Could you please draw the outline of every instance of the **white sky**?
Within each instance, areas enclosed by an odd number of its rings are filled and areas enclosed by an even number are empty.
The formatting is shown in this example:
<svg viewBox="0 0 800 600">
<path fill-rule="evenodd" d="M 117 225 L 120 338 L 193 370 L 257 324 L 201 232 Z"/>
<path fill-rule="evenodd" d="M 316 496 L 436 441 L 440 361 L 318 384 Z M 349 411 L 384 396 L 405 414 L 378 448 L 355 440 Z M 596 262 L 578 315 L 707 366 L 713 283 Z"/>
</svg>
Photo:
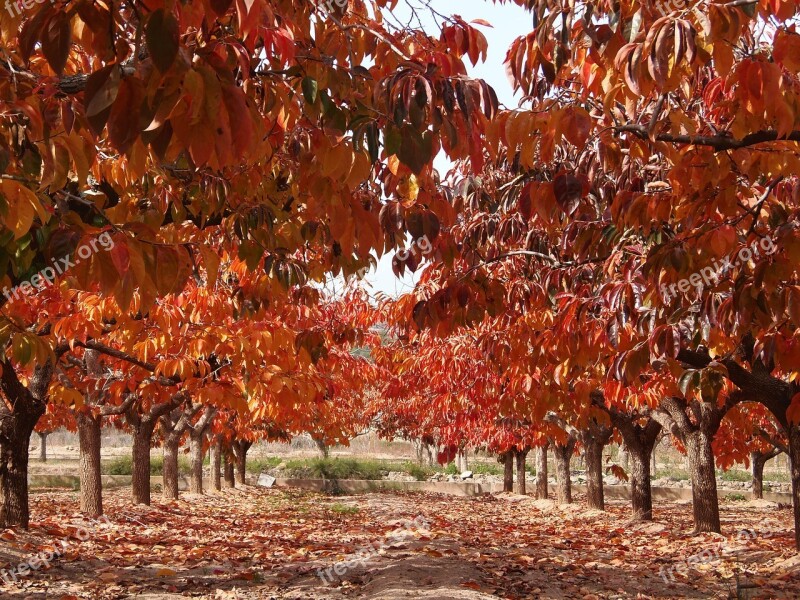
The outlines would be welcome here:
<svg viewBox="0 0 800 600">
<path fill-rule="evenodd" d="M 431 6 L 438 12 L 445 15 L 458 14 L 467 22 L 477 19 L 482 19 L 492 24 L 492 28 L 478 26 L 488 40 L 487 61 L 473 68 L 470 62 L 465 58 L 469 75 L 483 79 L 495 89 L 500 103 L 512 107 L 516 107 L 517 101 L 512 93 L 512 88 L 506 74 L 503 62 L 507 49 L 516 37 L 528 34 L 532 29 L 532 16 L 516 5 L 495 5 L 487 0 L 431 0 Z M 391 269 L 392 253 L 381 258 L 376 271 L 369 272 L 365 278 L 370 293 L 380 292 L 395 297 L 412 289 L 417 277 L 407 274 L 404 278 L 397 279 Z M 423 7 L 418 12 L 427 27 L 430 23 L 429 33 L 438 38 L 438 30 Z M 406 23 L 409 13 L 408 7 L 401 1 L 396 12 L 397 18 Z M 441 171 L 447 168 L 447 162 L 444 157 L 438 157 L 437 166 Z M 414 5 L 419 4 L 414 0 L 409 0 Z"/>
</svg>

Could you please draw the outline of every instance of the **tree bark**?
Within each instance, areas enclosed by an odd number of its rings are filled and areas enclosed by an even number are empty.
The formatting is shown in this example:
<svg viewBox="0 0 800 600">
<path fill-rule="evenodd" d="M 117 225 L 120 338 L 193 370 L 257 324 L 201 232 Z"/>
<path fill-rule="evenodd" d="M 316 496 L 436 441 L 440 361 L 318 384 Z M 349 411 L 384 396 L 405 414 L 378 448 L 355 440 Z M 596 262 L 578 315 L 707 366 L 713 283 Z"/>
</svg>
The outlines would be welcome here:
<svg viewBox="0 0 800 600">
<path fill-rule="evenodd" d="M 2 503 L 0 510 L 0 524 L 4 527 L 19 527 L 27 529 L 29 525 L 28 487 L 27 483 L 29 450 L 30 439 L 35 423 L 33 415 L 27 418 L 16 417 L 10 427 L 4 427 L 5 440 L 0 446 L 0 499 Z"/>
<path fill-rule="evenodd" d="M 623 439 L 629 461 L 629 475 L 632 511 L 632 520 L 638 520 L 649 521 L 653 519 L 652 494 L 650 475 L 650 457 L 662 428 L 661 424 L 651 417 L 621 412 L 613 408 L 608 409 L 612 423 L 620 433 Z"/>
<path fill-rule="evenodd" d="M 710 436 L 705 431 L 699 430 L 687 435 L 685 441 L 689 464 L 692 486 L 693 512 L 696 532 L 713 532 L 720 533 L 721 529 L 718 502 L 714 459 Z"/>
<path fill-rule="evenodd" d="M 774 458 L 780 454 L 780 450 L 776 449 L 765 453 L 757 451 L 751 453 L 752 492 L 753 499 L 763 499 L 763 473 L 765 465 L 770 459 Z"/>
<path fill-rule="evenodd" d="M 163 488 L 162 495 L 165 500 L 177 500 L 179 496 L 179 490 L 178 455 L 180 443 L 180 437 L 169 433 L 163 443 L 163 469 L 162 474 Z"/>
<path fill-rule="evenodd" d="M 37 432 L 40 440 L 39 457 L 39 461 L 43 463 L 47 463 L 47 437 L 49 436 L 49 432 Z"/>
<path fill-rule="evenodd" d="M 515 456 L 516 460 L 517 478 L 517 493 L 520 495 L 526 495 L 526 458 L 530 448 L 525 448 L 523 451 L 517 450 Z"/>
<path fill-rule="evenodd" d="M 252 445 L 252 442 L 245 440 L 235 440 L 232 445 L 235 458 L 236 474 L 236 483 L 242 486 L 246 485 L 246 458 L 247 452 Z"/>
<path fill-rule="evenodd" d="M 585 428 L 578 432 L 578 436 L 584 447 L 584 460 L 587 472 L 587 502 L 590 509 L 604 510 L 603 458 L 603 450 L 613 434 L 613 429 L 609 426 L 599 423 L 596 419 L 591 419 Z"/>
<path fill-rule="evenodd" d="M 190 431 L 190 451 L 191 465 L 190 492 L 196 494 L 203 494 L 203 460 L 204 456 L 203 449 L 203 443 L 205 436 L 205 430 L 200 432 Z"/>
<path fill-rule="evenodd" d="M 510 450 L 502 455 L 502 460 L 504 468 L 503 492 L 513 492 L 514 468 L 514 450 Z"/>
<path fill-rule="evenodd" d="M 587 504 L 590 509 L 604 510 L 603 466 L 602 455 L 604 445 L 600 442 L 595 440 L 589 440 L 584 445 L 584 453 L 587 471 Z"/>
<path fill-rule="evenodd" d="M 618 460 L 619 464 L 626 472 L 629 468 L 629 454 L 625 444 L 620 444 L 618 451 Z"/>
<path fill-rule="evenodd" d="M 795 545 L 796 549 L 800 550 L 800 426 L 794 425 L 790 425 L 788 429 L 790 469 L 791 477 L 793 500 L 793 510 L 795 529 Z"/>
<path fill-rule="evenodd" d="M 150 505 L 151 501 L 150 488 L 150 451 L 154 426 L 153 422 L 148 421 L 141 424 L 133 430 L 132 469 L 132 500 L 134 504 Z"/>
<path fill-rule="evenodd" d="M 329 456 L 329 448 L 327 444 L 322 439 L 312 438 L 320 453 L 321 459 L 327 459 Z"/>
<path fill-rule="evenodd" d="M 212 488 L 216 491 L 221 491 L 221 443 L 219 439 L 216 439 L 210 449 L 210 456 L 211 478 Z"/>
<path fill-rule="evenodd" d="M 543 446 L 539 447 L 536 452 L 536 499 L 548 499 L 548 472 L 547 455 L 549 444 L 549 442 L 545 442 Z"/>
<path fill-rule="evenodd" d="M 554 452 L 556 464 L 557 490 L 557 495 L 556 502 L 559 504 L 572 504 L 570 469 L 570 463 L 576 442 L 576 440 L 571 436 L 566 444 L 554 443 Z"/>
<path fill-rule="evenodd" d="M 232 453 L 226 451 L 224 458 L 224 480 L 226 488 L 234 488 L 235 486 L 234 466 Z"/>
<path fill-rule="evenodd" d="M 28 482 L 27 483 L 30 439 L 37 422 L 46 410 L 48 389 L 53 375 L 53 363 L 49 362 L 36 366 L 27 386 L 22 384 L 13 365 L 6 360 L 0 360 L 0 388 L 4 397 L 0 404 L 0 527 L 19 527 L 27 529 L 29 525 Z M 56 351 L 57 357 L 66 350 Z"/>
<path fill-rule="evenodd" d="M 80 511 L 92 517 L 103 515 L 102 494 L 101 461 L 101 417 L 85 413 L 78 412 L 76 416 L 79 440 Z"/>
</svg>

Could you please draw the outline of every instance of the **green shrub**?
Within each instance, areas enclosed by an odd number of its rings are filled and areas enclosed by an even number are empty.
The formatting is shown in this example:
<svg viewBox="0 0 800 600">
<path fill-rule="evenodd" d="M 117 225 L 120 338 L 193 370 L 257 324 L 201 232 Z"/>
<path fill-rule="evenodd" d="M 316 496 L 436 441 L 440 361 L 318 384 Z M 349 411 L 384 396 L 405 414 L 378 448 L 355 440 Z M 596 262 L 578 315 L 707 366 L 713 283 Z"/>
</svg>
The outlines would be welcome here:
<svg viewBox="0 0 800 600">
<path fill-rule="evenodd" d="M 655 475 L 651 475 L 651 479 L 657 479 L 665 477 L 671 477 L 677 480 L 689 480 L 689 476 L 686 470 L 684 469 L 672 467 L 667 467 L 669 468 L 657 469 Z"/>
<path fill-rule="evenodd" d="M 340 503 L 336 502 L 329 508 L 334 512 L 341 515 L 351 515 L 355 514 L 359 512 L 359 508 L 357 506 Z"/>
<path fill-rule="evenodd" d="M 366 480 L 381 479 L 386 469 L 381 462 L 373 460 L 362 460 L 350 458 L 335 458 L 331 459 L 293 460 L 287 461 L 286 467 L 288 474 L 292 477 L 334 479 L 353 479 Z"/>
<path fill-rule="evenodd" d="M 106 475 L 132 475 L 132 460 L 131 456 L 120 456 L 107 461 L 103 462 L 101 468 L 101 472 Z"/>
<path fill-rule="evenodd" d="M 470 467 L 474 474 L 479 475 L 502 475 L 504 467 L 500 463 L 482 462 L 475 462 Z"/>
<path fill-rule="evenodd" d="M 456 464 L 453 462 L 449 462 L 444 471 L 444 473 L 450 475 L 454 475 L 459 474 L 459 471 Z"/>
<path fill-rule="evenodd" d="M 727 481 L 744 482 L 751 481 L 752 475 L 748 472 L 743 470 L 735 469 L 730 469 L 730 470 L 722 472 L 720 476 L 723 481 Z"/>
<path fill-rule="evenodd" d="M 101 469 L 102 473 L 108 475 L 132 475 L 132 456 L 119 456 L 103 463 Z M 153 456 L 150 462 L 150 476 L 159 476 L 163 474 L 163 456 Z M 190 473 L 191 469 L 191 464 L 188 457 L 181 454 L 178 458 L 178 470 L 180 475 L 186 475 Z"/>
<path fill-rule="evenodd" d="M 734 494 L 729 494 L 725 496 L 726 499 L 730 501 L 743 501 L 747 500 L 747 498 L 744 494 L 736 493 L 732 493 Z"/>
<path fill-rule="evenodd" d="M 279 457 L 265 457 L 261 458 L 247 459 L 246 471 L 253 473 L 259 473 L 270 470 L 279 465 L 283 460 Z"/>
<path fill-rule="evenodd" d="M 412 462 L 409 462 L 404 464 L 400 470 L 407 473 L 412 476 L 418 481 L 424 481 L 428 479 L 438 471 L 430 467 L 422 466 Z"/>
</svg>

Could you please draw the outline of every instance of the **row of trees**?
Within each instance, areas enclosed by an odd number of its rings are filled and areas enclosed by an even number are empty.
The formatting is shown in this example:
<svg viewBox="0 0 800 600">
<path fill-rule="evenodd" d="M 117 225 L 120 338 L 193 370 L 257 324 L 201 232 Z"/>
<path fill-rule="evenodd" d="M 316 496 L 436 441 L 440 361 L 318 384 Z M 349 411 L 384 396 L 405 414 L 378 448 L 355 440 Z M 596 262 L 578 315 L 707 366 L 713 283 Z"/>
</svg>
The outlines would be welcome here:
<svg viewBox="0 0 800 600">
<path fill-rule="evenodd" d="M 123 419 L 134 435 L 135 482 L 146 477 L 143 465 L 157 422 L 169 447 L 181 428 L 196 428 L 205 417 L 240 450 L 256 437 L 318 428 L 332 439 L 347 436 L 356 420 L 336 420 L 355 369 L 349 351 L 377 318 L 391 324 L 398 342 L 376 350 L 376 365 L 393 376 L 386 393 L 397 402 L 373 413 L 393 427 L 456 446 L 470 441 L 509 455 L 551 440 L 561 467 L 580 439 L 596 481 L 596 457 L 612 426 L 630 450 L 634 513 L 650 517 L 648 454 L 659 428 L 678 438 L 690 457 L 698 530 L 719 530 L 713 461 L 752 449 L 752 432 L 769 421 L 757 403 L 768 411 L 791 456 L 797 538 L 800 547 L 799 230 L 800 48 L 794 0 L 694 4 L 664 16 L 645 2 L 514 0 L 532 13 L 534 29 L 507 50 L 507 70 L 524 99 L 518 109 L 500 107 L 493 89 L 466 73 L 487 51 L 480 24 L 434 14 L 438 38 L 386 17 L 396 1 L 354 2 L 326 11 L 309 1 L 115 1 L 109 6 L 78 0 L 2 15 L 0 77 L 1 284 L 24 292 L 1 297 L 0 524 L 27 526 L 27 480 L 28 438 L 49 405 L 70 405 L 88 421 Z M 415 292 L 372 311 L 364 298 L 339 305 L 322 302 L 318 286 L 329 275 L 353 276 L 385 253 L 409 246 L 394 262 L 398 272 L 428 264 Z M 441 152 L 457 165 L 442 179 L 431 162 Z M 150 493 L 135 484 L 138 502 Z"/>
<path fill-rule="evenodd" d="M 659 432 L 667 432 L 687 454 L 693 489 L 694 520 L 697 531 L 720 531 L 714 464 L 725 467 L 756 452 L 759 463 L 777 447 L 790 454 L 797 544 L 800 549 L 800 183 L 800 95 L 800 36 L 796 31 L 797 2 L 759 2 L 690 4 L 665 16 L 638 2 L 527 2 L 534 15 L 534 31 L 512 43 L 506 58 L 508 72 L 525 97 L 518 109 L 500 110 L 487 126 L 488 151 L 482 161 L 471 157 L 458 164 L 441 184 L 459 218 L 427 239 L 433 249 L 420 259 L 426 266 L 415 291 L 381 307 L 398 340 L 378 353 L 381 365 L 394 377 L 386 391 L 403 402 L 387 419 L 387 428 L 454 446 L 482 446 L 508 453 L 551 444 L 567 487 L 567 462 L 577 442 L 583 449 L 589 469 L 589 504 L 602 508 L 602 448 L 613 435 L 629 449 L 633 514 L 639 518 L 652 518 L 649 457 Z"/>
</svg>

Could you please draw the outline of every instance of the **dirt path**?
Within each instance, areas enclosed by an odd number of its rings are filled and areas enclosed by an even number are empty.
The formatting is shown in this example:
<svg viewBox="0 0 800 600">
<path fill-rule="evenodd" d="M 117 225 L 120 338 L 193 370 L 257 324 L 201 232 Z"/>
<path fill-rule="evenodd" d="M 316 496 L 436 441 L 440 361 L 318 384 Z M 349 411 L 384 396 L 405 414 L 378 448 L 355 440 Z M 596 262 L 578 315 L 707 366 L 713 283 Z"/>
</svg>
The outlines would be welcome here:
<svg viewBox="0 0 800 600">
<path fill-rule="evenodd" d="M 122 599 L 228 598 L 245 599 L 347 599 L 398 600 L 406 598 L 480 600 L 495 598 L 593 599 L 600 598 L 725 598 L 735 589 L 737 572 L 756 587 L 754 598 L 800 598 L 799 561 L 791 550 L 790 510 L 768 504 L 723 504 L 722 512 L 726 536 L 691 536 L 691 507 L 675 505 L 657 506 L 657 523 L 639 524 L 627 521 L 627 506 L 612 503 L 607 512 L 588 511 L 579 504 L 564 507 L 511 495 L 458 498 L 428 494 L 373 494 L 354 497 L 332 497 L 302 492 L 250 489 L 199 497 L 183 496 L 177 503 L 155 500 L 152 507 L 131 506 L 124 490 L 107 493 L 108 523 L 87 523 L 76 511 L 76 494 L 68 492 L 34 494 L 31 533 L 4 532 L 0 537 L 0 570 L 67 541 L 63 554 L 48 568 L 42 566 L 0 589 L 1 598 Z M 737 540 L 736 531 L 747 527 L 755 537 Z M 678 567 L 701 555 L 683 574 Z M 75 525 L 87 528 L 78 536 Z"/>
</svg>

